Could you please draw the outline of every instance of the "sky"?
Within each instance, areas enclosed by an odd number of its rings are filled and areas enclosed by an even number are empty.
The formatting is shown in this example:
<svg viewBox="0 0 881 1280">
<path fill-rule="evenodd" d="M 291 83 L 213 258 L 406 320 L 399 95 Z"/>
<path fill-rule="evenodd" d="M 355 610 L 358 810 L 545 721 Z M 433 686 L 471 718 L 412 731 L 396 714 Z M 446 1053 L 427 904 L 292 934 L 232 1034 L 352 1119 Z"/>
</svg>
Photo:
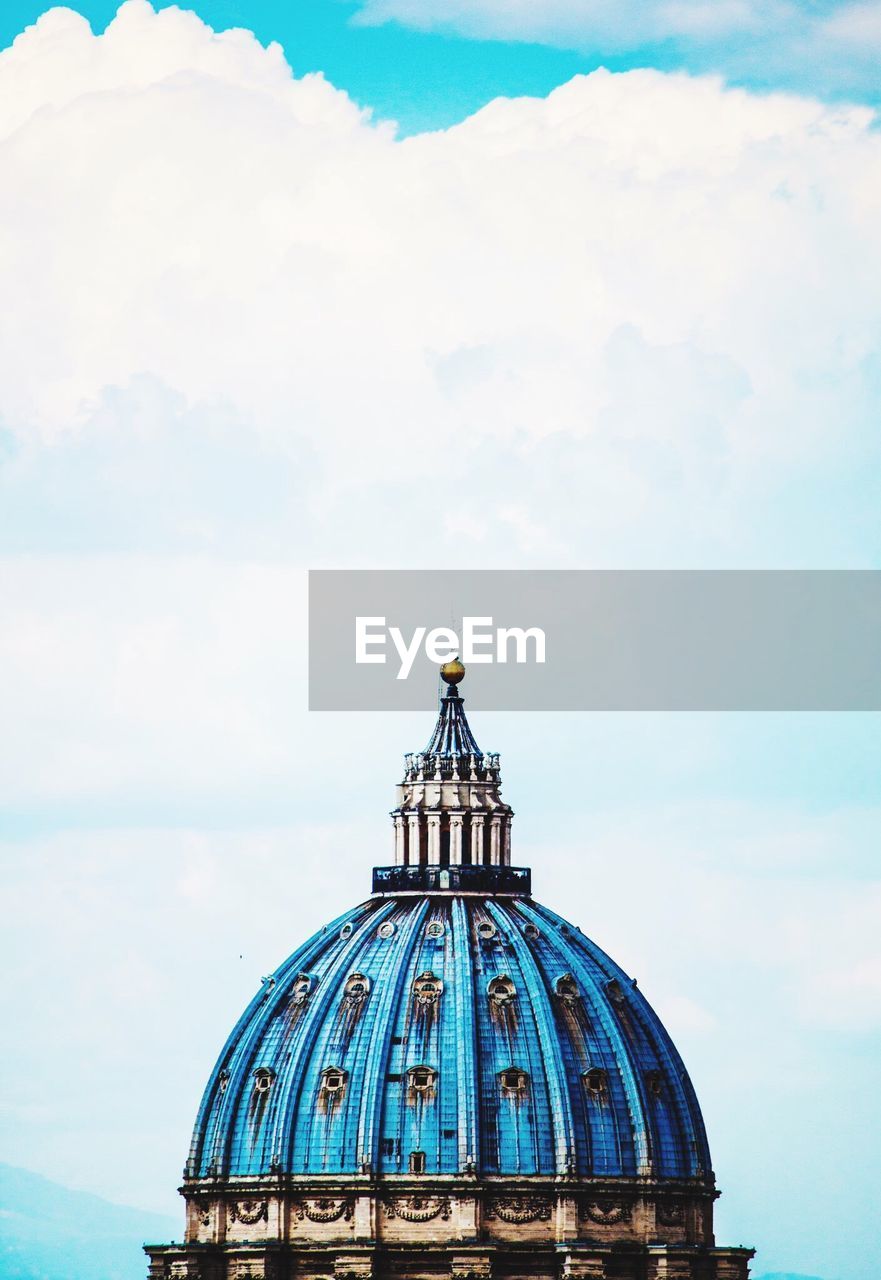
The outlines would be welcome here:
<svg viewBox="0 0 881 1280">
<path fill-rule="evenodd" d="M 0 550 L 0 847 L 8 904 L 4 1025 L 16 1033 L 2 1060 L 3 1159 L 122 1203 L 178 1213 L 176 1190 L 201 1088 L 227 1032 L 261 979 L 312 930 L 367 891 L 370 867 L 391 858 L 390 808 L 403 754 L 428 737 L 431 716 L 310 715 L 306 710 L 305 571 L 310 567 L 878 568 L 881 362 L 881 141 L 875 117 L 881 5 L 509 3 L 208 3 L 192 9 L 83 3 L 80 12 L 9 0 L 0 16 Z M 881 998 L 878 717 L 867 715 L 494 715 L 474 717 L 480 744 L 501 751 L 506 797 L 516 810 L 515 862 L 532 865 L 537 896 L 575 921 L 637 978 L 676 1038 L 703 1101 L 719 1183 L 718 1240 L 758 1246 L 756 1272 L 874 1280 Z"/>
</svg>

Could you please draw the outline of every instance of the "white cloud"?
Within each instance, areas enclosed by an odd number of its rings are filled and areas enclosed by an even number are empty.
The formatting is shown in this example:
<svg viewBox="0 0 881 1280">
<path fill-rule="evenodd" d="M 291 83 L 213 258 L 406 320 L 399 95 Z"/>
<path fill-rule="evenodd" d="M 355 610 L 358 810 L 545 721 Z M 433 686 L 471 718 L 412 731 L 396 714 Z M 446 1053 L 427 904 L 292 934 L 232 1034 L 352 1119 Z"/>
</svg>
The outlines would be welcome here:
<svg viewBox="0 0 881 1280">
<path fill-rule="evenodd" d="M 454 0 L 442 5 L 435 0 L 362 0 L 358 20 L 370 25 L 394 20 L 421 30 L 442 29 L 459 31 L 475 37 L 541 41 L 565 47 L 613 50 L 633 48 L 678 36 L 727 37 L 758 34 L 779 26 L 794 13 L 794 6 L 774 0 L 762 5 L 748 0 L 723 0 L 709 5 L 705 0 L 592 0 L 551 0 L 538 6 L 527 0 Z"/>
<path fill-rule="evenodd" d="M 445 31 L 476 38 L 543 43 L 554 47 L 579 51 L 596 60 L 627 54 L 651 66 L 660 55 L 663 65 L 718 72 L 752 83 L 787 85 L 810 92 L 853 93 L 874 99 L 878 87 L 872 59 L 881 37 L 878 0 L 813 4 L 806 0 L 615 0 L 548 0 L 540 5 L 520 0 L 362 0 L 355 20 L 367 26 L 394 22 L 420 31 Z"/>
<path fill-rule="evenodd" d="M 553 558 L 572 563 L 864 563 L 872 504 L 866 478 L 873 455 L 881 262 L 881 145 L 869 111 L 725 89 L 719 81 L 647 72 L 579 77 L 543 99 L 498 100 L 454 129 L 398 141 L 318 76 L 293 77 L 276 45 L 264 50 L 247 32 L 214 33 L 193 15 L 130 0 L 101 37 L 69 10 L 52 10 L 1 55 L 0 191 L 0 420 L 8 430 L 0 493 L 13 518 L 0 535 L 7 549 L 227 550 L 233 542 L 248 554 L 400 561 L 402 553 L 448 561 L 468 529 L 485 564 Z M 237 475 L 275 496 L 236 507 Z M 457 485 L 435 485 L 455 440 Z M 415 549 L 413 530 L 428 523 L 433 537 Z M 164 477 L 169 502 L 150 501 Z"/>
</svg>

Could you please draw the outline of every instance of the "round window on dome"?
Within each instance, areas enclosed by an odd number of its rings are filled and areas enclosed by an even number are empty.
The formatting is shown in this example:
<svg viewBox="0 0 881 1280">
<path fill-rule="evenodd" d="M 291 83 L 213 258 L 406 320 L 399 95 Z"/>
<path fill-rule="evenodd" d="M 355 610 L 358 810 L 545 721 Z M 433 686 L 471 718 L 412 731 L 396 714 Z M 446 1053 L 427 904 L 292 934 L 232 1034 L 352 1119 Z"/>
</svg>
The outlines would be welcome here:
<svg viewBox="0 0 881 1280">
<path fill-rule="evenodd" d="M 495 926 L 490 920 L 480 920 L 476 927 L 476 931 L 479 937 L 483 939 L 490 939 L 496 936 L 497 931 Z"/>
<path fill-rule="evenodd" d="M 593 1067 L 585 1071 L 583 1075 L 584 1084 L 586 1089 L 589 1094 L 596 1097 L 604 1095 L 607 1089 L 607 1073 L 603 1068 Z"/>
<path fill-rule="evenodd" d="M 536 925 L 530 922 L 525 925 L 523 929 L 523 932 L 526 937 L 532 940 L 538 939 L 540 936 L 540 932 Z"/>
<path fill-rule="evenodd" d="M 270 1068 L 258 1068 L 254 1073 L 254 1088 L 257 1093 L 267 1093 L 270 1089 L 273 1083 L 274 1075 Z"/>
<path fill-rule="evenodd" d="M 525 1071 L 515 1067 L 503 1069 L 499 1076 L 500 1084 L 504 1093 L 509 1094 L 523 1093 L 527 1089 L 529 1077 Z"/>
<path fill-rule="evenodd" d="M 433 920 L 426 926 L 426 935 L 432 938 L 439 938 L 443 937 L 445 932 L 443 923 L 438 920 Z"/>
<path fill-rule="evenodd" d="M 353 931 L 353 926 L 350 921 L 342 926 L 340 930 L 339 936 L 341 940 L 345 940 L 349 938 Z"/>
<path fill-rule="evenodd" d="M 390 921 L 384 921 L 379 927 L 377 932 L 380 937 L 384 939 L 389 939 L 395 934 L 395 925 Z"/>
</svg>

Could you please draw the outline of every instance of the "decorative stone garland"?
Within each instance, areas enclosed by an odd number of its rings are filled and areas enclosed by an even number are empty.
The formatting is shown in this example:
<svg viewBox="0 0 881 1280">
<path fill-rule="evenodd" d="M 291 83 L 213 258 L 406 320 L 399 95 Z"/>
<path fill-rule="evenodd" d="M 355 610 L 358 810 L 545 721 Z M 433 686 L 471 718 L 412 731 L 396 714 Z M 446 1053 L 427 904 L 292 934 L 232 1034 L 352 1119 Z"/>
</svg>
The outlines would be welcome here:
<svg viewBox="0 0 881 1280">
<path fill-rule="evenodd" d="M 396 1217 L 408 1222 L 415 1223 L 427 1222 L 439 1217 L 446 1221 L 450 1216 L 450 1200 L 443 1197 L 427 1197 L 413 1196 L 405 1198 L 398 1198 L 386 1201 L 384 1205 L 386 1216 L 391 1219 Z"/>
<path fill-rule="evenodd" d="M 268 1216 L 268 1206 L 266 1200 L 257 1201 L 244 1200 L 230 1203 L 228 1210 L 228 1215 L 230 1222 L 239 1222 L 245 1225 L 254 1225 L 261 1221 L 266 1221 Z"/>
<path fill-rule="evenodd" d="M 486 1211 L 486 1217 L 491 1219 L 496 1217 L 510 1224 L 525 1224 L 537 1220 L 548 1221 L 551 1216 L 551 1205 L 549 1199 L 542 1197 L 511 1197 L 489 1201 Z"/>
<path fill-rule="evenodd" d="M 297 1209 L 296 1216 L 301 1221 L 306 1218 L 315 1223 L 329 1223 L 337 1221 L 343 1218 L 348 1221 L 353 1217 L 353 1205 L 351 1199 L 318 1198 L 320 1199 L 308 1199 L 297 1202 Z"/>
<path fill-rule="evenodd" d="M 656 1219 L 659 1224 L 665 1226 L 676 1226 L 683 1225 L 685 1216 L 685 1208 L 682 1202 L 674 1200 L 658 1200 L 656 1208 Z"/>
<path fill-rule="evenodd" d="M 630 1220 L 632 1212 L 632 1204 L 622 1201 L 590 1201 L 585 1203 L 583 1210 L 584 1216 L 593 1222 L 602 1225 L 611 1225 Z"/>
</svg>

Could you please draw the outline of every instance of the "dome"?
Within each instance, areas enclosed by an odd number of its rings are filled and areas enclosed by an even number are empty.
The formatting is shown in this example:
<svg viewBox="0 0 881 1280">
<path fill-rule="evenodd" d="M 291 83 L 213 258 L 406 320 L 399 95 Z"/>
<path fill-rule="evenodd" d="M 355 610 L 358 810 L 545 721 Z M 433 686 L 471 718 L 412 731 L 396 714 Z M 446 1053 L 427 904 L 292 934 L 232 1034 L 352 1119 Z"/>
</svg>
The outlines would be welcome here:
<svg viewBox="0 0 881 1280">
<path fill-rule="evenodd" d="M 639 1176 L 679 1179 L 705 1176 L 710 1166 L 706 1137 L 694 1091 L 672 1041 L 634 982 L 577 928 L 525 897 L 411 893 L 376 897 L 354 908 L 306 942 L 267 981 L 236 1026 L 212 1074 L 195 1130 L 189 1174 L 196 1177 L 260 1175 L 271 1171 L 295 1175 L 398 1174 L 415 1168 L 427 1174 Z"/>
<path fill-rule="evenodd" d="M 181 1191 L 187 1204 L 184 1242 L 149 1246 L 151 1280 L 541 1280 L 748 1280 L 750 1248 L 716 1246 L 712 1228 L 715 1185 L 699 1104 L 675 1047 L 636 983 L 576 927 L 532 899 L 530 870 L 511 861 L 512 809 L 502 797 L 499 756 L 481 750 L 467 720 L 459 687 L 465 669 L 458 663 L 446 676 L 437 723 L 424 750 L 407 755 L 393 810 L 393 861 L 373 868 L 372 895 L 317 932 L 268 977 L 234 1028 L 211 1074 L 197 1118 Z"/>
</svg>

